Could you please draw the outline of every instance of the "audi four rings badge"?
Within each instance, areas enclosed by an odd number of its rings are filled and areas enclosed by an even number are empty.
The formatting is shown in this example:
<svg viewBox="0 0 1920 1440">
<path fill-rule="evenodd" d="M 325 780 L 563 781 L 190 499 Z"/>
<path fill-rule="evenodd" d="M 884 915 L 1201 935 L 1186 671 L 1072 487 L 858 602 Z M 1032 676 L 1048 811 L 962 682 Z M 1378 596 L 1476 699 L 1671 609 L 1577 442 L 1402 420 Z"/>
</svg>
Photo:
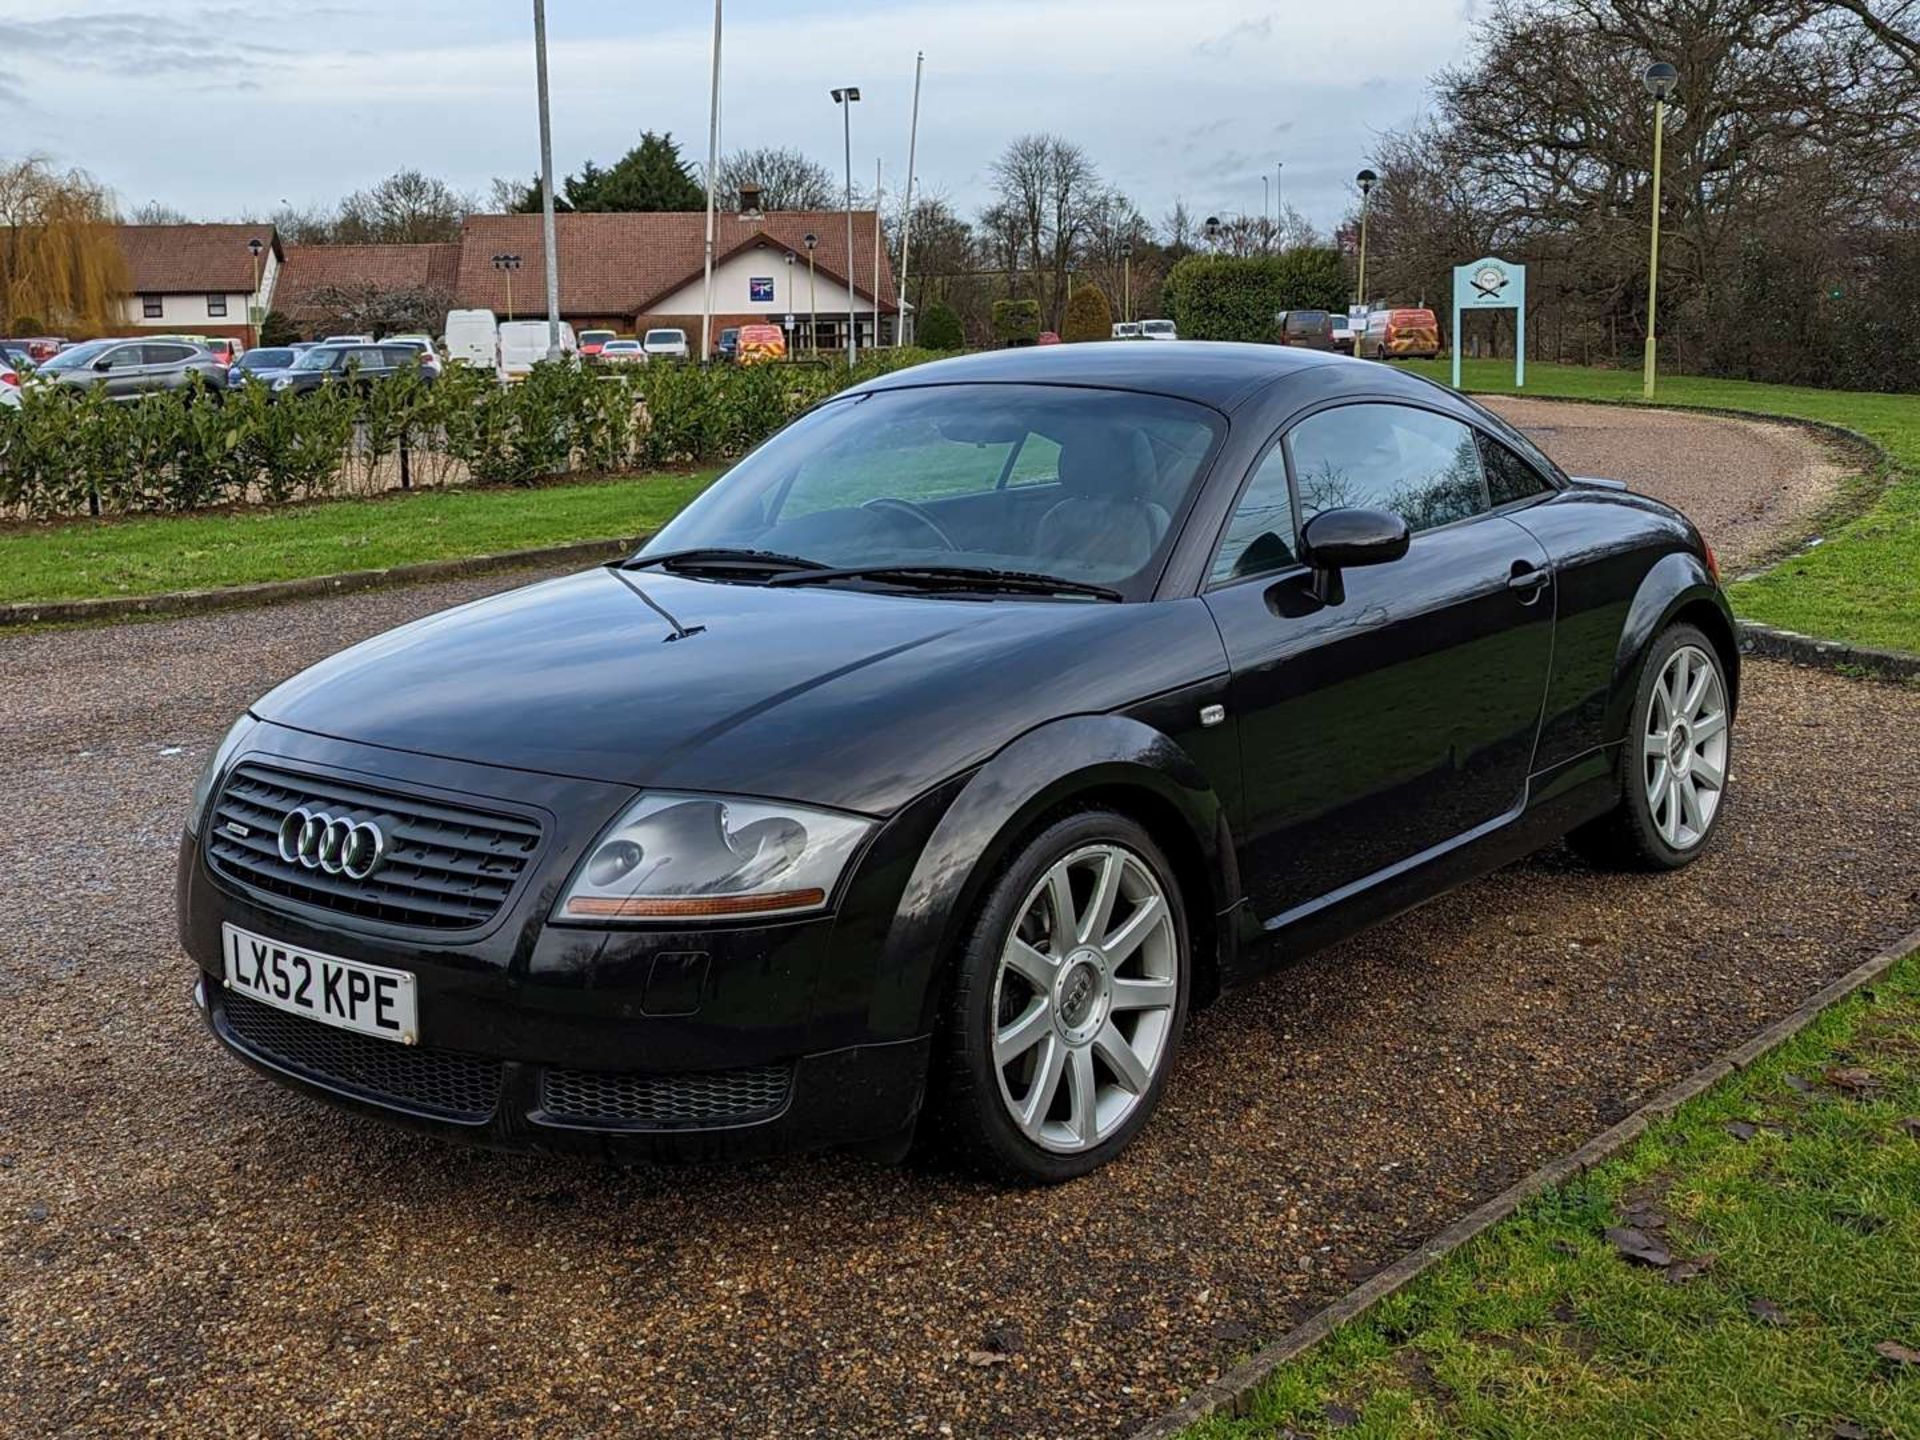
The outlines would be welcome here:
<svg viewBox="0 0 1920 1440">
<path fill-rule="evenodd" d="M 281 858 L 289 863 L 356 880 L 368 879 L 383 863 L 387 852 L 387 837 L 376 822 L 332 815 L 301 805 L 288 813 L 278 829 L 278 848 Z"/>
</svg>

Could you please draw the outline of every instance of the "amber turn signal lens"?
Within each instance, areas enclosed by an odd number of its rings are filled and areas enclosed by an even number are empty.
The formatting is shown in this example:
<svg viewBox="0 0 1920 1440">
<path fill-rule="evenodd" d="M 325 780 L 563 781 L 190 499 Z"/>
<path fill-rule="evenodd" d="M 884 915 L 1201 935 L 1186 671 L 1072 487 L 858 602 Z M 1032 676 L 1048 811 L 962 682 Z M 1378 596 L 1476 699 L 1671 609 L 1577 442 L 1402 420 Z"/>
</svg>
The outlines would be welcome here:
<svg viewBox="0 0 1920 1440">
<path fill-rule="evenodd" d="M 621 898 L 577 896 L 567 901 L 564 913 L 570 918 L 617 918 L 624 919 L 673 918 L 708 918 L 747 915 L 815 907 L 825 903 L 825 892 L 817 888 L 727 897 L 643 897 Z"/>
<path fill-rule="evenodd" d="M 1720 569 L 1717 557 L 1711 545 L 1703 541 L 1706 564 L 1711 577 L 1716 585 L 1720 583 Z"/>
</svg>

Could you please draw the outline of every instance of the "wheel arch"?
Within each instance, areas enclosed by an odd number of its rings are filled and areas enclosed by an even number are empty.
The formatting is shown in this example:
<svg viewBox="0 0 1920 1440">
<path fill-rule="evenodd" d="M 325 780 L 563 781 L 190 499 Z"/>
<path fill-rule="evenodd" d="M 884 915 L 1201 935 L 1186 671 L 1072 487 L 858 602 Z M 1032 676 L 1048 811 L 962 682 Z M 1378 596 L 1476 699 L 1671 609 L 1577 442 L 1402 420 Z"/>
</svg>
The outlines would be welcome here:
<svg viewBox="0 0 1920 1440">
<path fill-rule="evenodd" d="M 909 877 L 877 962 L 883 975 L 913 975 L 919 984 L 887 987 L 892 993 L 919 998 L 916 1033 L 926 1033 L 936 1022 L 954 950 L 986 890 L 1030 834 L 1062 813 L 1100 805 L 1140 822 L 1160 845 L 1181 888 L 1192 939 L 1194 1004 L 1210 997 L 1231 957 L 1223 952 L 1235 935 L 1220 917 L 1238 896 L 1238 877 L 1225 809 L 1198 766 L 1174 740 L 1140 721 L 1112 715 L 1071 717 L 1050 722 L 1020 737 L 973 773 L 933 828 Z"/>
<path fill-rule="evenodd" d="M 1720 658 L 1727 683 L 1729 705 L 1737 712 L 1741 658 L 1737 638 L 1737 625 L 1722 591 L 1700 557 L 1688 551 L 1672 551 L 1662 556 L 1646 573 L 1629 607 L 1616 652 L 1604 733 L 1609 742 L 1619 742 L 1628 732 L 1637 676 L 1649 647 L 1665 629 L 1677 622 L 1691 623 L 1708 636 Z"/>
</svg>

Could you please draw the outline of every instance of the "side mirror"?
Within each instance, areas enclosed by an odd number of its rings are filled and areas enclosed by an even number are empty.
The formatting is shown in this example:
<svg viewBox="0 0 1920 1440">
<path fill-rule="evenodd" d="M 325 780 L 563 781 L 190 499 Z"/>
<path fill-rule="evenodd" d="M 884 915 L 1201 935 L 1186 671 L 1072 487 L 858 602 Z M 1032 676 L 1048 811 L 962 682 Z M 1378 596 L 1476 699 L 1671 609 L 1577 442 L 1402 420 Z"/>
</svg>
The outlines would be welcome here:
<svg viewBox="0 0 1920 1440">
<path fill-rule="evenodd" d="M 1320 513 L 1308 521 L 1302 532 L 1303 560 L 1312 568 L 1314 596 L 1325 605 L 1341 604 L 1345 599 L 1341 573 L 1347 567 L 1383 564 L 1402 558 L 1409 548 L 1411 532 L 1405 518 L 1391 512 L 1360 508 L 1337 508 Z"/>
<path fill-rule="evenodd" d="M 112 356 L 107 356 L 93 362 L 91 368 L 97 372 L 104 372 L 113 368 Z"/>
</svg>

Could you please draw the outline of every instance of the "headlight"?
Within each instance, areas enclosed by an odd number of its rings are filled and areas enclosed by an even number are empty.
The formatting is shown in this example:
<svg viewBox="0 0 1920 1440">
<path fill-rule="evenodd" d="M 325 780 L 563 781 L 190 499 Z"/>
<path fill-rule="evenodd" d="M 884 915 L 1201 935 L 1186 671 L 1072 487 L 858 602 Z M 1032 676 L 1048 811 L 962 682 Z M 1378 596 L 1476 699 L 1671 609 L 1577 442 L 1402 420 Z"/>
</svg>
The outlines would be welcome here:
<svg viewBox="0 0 1920 1440">
<path fill-rule="evenodd" d="M 598 921 L 733 918 L 799 914 L 824 908 L 851 856 L 872 829 L 871 821 L 791 804 L 686 794 L 656 793 L 643 796 L 598 838 L 574 874 L 555 912 L 555 919 Z"/>
<path fill-rule="evenodd" d="M 250 714 L 242 714 L 218 745 L 193 790 L 187 821 L 187 830 L 196 837 L 200 834 L 205 812 L 211 800 L 213 790 L 228 762 L 259 724 Z"/>
<path fill-rule="evenodd" d="M 275 379 L 272 383 L 271 388 L 275 391 L 289 389 L 293 382 L 290 377 L 283 376 Z"/>
</svg>

